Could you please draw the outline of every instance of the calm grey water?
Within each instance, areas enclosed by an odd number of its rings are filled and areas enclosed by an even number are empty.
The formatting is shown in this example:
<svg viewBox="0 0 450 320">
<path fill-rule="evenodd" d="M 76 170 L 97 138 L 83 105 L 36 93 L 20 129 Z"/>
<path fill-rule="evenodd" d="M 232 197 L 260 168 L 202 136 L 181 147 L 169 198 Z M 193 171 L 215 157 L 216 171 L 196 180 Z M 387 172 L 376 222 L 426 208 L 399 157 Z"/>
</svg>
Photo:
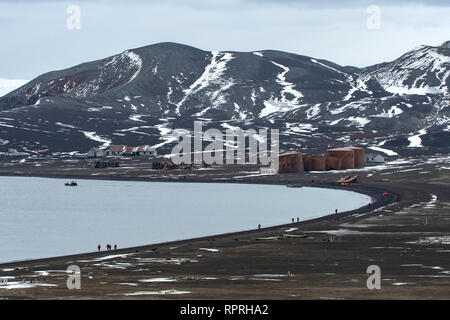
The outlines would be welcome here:
<svg viewBox="0 0 450 320">
<path fill-rule="evenodd" d="M 96 251 L 98 243 L 104 248 L 107 243 L 117 244 L 120 248 L 256 228 L 259 223 L 264 227 L 291 222 L 292 217 L 299 217 L 304 220 L 329 214 L 336 208 L 340 211 L 351 210 L 365 205 L 370 201 L 370 197 L 353 192 L 313 188 L 288 188 L 284 186 L 213 183 L 184 183 L 78 180 L 79 187 L 64 187 L 64 179 L 57 179 L 22 177 L 0 177 L 0 262 L 46 257 L 85 252 Z"/>
</svg>

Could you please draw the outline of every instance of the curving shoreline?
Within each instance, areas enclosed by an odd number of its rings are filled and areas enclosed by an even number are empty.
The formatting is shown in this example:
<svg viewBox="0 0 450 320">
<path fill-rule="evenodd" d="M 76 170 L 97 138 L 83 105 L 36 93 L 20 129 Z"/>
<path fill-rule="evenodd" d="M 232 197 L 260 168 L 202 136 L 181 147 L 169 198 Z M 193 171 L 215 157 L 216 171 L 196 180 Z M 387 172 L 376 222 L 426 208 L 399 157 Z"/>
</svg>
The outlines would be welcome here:
<svg viewBox="0 0 450 320">
<path fill-rule="evenodd" d="M 359 183 L 353 186 L 342 186 L 316 183 L 315 187 L 335 188 L 363 193 L 378 198 L 384 191 L 392 195 L 388 201 L 376 201 L 371 206 L 339 214 L 336 220 L 333 214 L 312 220 L 238 232 L 120 249 L 116 251 L 105 251 L 41 259 L 3 263 L 0 276 L 10 277 L 11 283 L 24 284 L 26 288 L 0 288 L 0 293 L 3 299 L 232 299 L 284 300 L 317 299 L 450 299 L 450 262 L 446 259 L 450 226 L 449 202 L 450 198 L 448 161 L 442 157 L 435 161 L 406 161 L 392 166 L 355 173 L 361 176 Z M 154 172 L 146 170 L 152 167 L 138 162 L 131 170 L 71 170 L 66 167 L 49 166 L 45 168 L 22 165 L 0 167 L 0 175 L 49 176 L 65 179 L 98 178 L 90 175 L 103 175 L 102 179 L 150 181 L 216 182 L 272 184 L 282 185 L 299 183 L 310 186 L 312 181 L 333 181 L 347 174 L 339 172 L 292 174 L 277 176 L 255 176 L 258 167 L 230 167 L 211 170 Z M 74 264 L 82 269 L 82 290 L 66 290 L 67 267 Z M 382 274 L 382 290 L 367 290 L 367 269 L 371 264 L 380 266 Z M 148 278 L 169 279 L 169 282 L 146 282 Z M 172 289 L 186 294 L 170 295 Z M 237 176 L 246 178 L 233 179 Z"/>
<path fill-rule="evenodd" d="M 339 212 L 337 216 L 333 213 L 327 215 L 298 222 L 276 225 L 259 229 L 250 229 L 241 231 L 224 233 L 164 242 L 148 244 L 123 248 L 113 251 L 89 252 L 24 260 L 16 260 L 8 262 L 0 263 L 0 267 L 10 267 L 18 265 L 22 265 L 49 262 L 57 260 L 76 259 L 81 258 L 102 256 L 106 253 L 115 253 L 122 254 L 144 250 L 150 250 L 157 247 L 164 246 L 174 246 L 191 242 L 202 241 L 207 241 L 211 239 L 249 235 L 255 232 L 260 232 L 277 230 L 281 228 L 302 226 L 318 222 L 332 220 L 358 214 L 368 213 L 396 202 L 399 197 L 396 193 L 389 191 L 390 197 L 387 199 L 380 199 L 379 195 L 388 190 L 365 186 L 349 185 L 344 187 L 334 184 L 323 184 L 306 187 L 334 189 L 355 192 L 366 195 L 371 197 L 372 201 L 370 206 L 365 206 L 349 211 Z M 192 183 L 225 183 L 269 185 L 286 185 L 286 183 L 278 181 L 267 182 L 255 181 L 242 179 L 238 181 L 230 180 L 213 181 L 209 180 L 192 181 L 168 179 L 148 180 L 118 177 L 98 179 L 95 177 L 90 177 L 69 175 L 72 178 L 83 180 L 104 180 L 127 181 L 171 182 Z M 41 175 L 34 175 L 31 177 L 50 178 L 57 178 L 64 179 L 60 176 Z M 7 175 L 1 174 L 4 176 L 25 176 L 15 174 Z M 24 177 L 30 177 L 29 175 Z"/>
</svg>

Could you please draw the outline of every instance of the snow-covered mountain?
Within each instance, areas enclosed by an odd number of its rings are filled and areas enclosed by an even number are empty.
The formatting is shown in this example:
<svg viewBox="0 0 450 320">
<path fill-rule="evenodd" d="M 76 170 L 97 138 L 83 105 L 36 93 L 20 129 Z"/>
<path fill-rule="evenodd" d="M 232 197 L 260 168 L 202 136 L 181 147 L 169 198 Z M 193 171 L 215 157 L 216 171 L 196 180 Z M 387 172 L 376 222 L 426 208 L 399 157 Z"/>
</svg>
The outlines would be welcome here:
<svg viewBox="0 0 450 320">
<path fill-rule="evenodd" d="M 393 93 L 404 94 L 417 94 L 421 95 L 428 94 L 449 94 L 450 80 L 450 40 L 439 47 L 422 46 L 405 54 L 394 61 L 375 68 L 373 67 L 366 68 L 365 75 L 376 78 L 386 91 Z"/>
<path fill-rule="evenodd" d="M 253 52 L 210 52 L 174 43 L 162 43 L 125 51 L 118 55 L 41 75 L 0 99 L 0 148 L 15 148 L 26 151 L 49 148 L 53 151 L 85 151 L 94 146 L 106 147 L 111 144 L 149 144 L 160 148 L 159 153 L 170 152 L 174 141 L 170 133 L 176 128 L 192 129 L 194 120 L 202 119 L 207 127 L 275 128 L 280 129 L 282 149 L 310 148 L 319 150 L 332 146 L 351 143 L 379 149 L 393 149 L 399 152 L 435 150 L 447 150 L 450 145 L 449 100 L 450 46 L 447 42 L 439 47 L 422 46 L 393 61 L 365 68 L 343 67 L 329 61 L 290 53 L 268 50 Z"/>
</svg>

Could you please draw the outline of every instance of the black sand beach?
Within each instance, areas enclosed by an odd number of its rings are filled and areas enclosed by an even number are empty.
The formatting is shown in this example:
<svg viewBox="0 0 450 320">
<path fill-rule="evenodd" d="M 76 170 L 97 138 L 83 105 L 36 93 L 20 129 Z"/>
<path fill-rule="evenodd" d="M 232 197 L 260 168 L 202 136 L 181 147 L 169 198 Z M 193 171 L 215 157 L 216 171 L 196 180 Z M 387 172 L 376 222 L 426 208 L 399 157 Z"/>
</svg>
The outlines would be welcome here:
<svg viewBox="0 0 450 320">
<path fill-rule="evenodd" d="M 0 286 L 0 297 L 6 299 L 253 299 L 448 299 L 450 280 L 450 233 L 449 186 L 450 178 L 446 156 L 409 159 L 401 163 L 352 172 L 360 176 L 359 183 L 351 186 L 337 186 L 328 182 L 346 176 L 347 172 L 306 173 L 302 175 L 290 174 L 271 176 L 257 175 L 257 167 L 243 166 L 215 167 L 203 170 L 148 172 L 149 162 L 132 160 L 125 166 L 100 170 L 83 168 L 80 162 L 63 161 L 37 166 L 30 164 L 1 165 L 0 175 L 41 176 L 74 179 L 117 179 L 155 181 L 262 183 L 278 184 L 299 183 L 310 186 L 314 179 L 314 187 L 337 187 L 365 193 L 379 199 L 371 205 L 354 211 L 303 222 L 256 230 L 117 250 L 4 264 L 0 265 L 0 277 L 7 277 L 7 285 Z M 66 284 L 67 276 L 66 267 L 77 264 L 81 270 L 81 290 L 68 290 Z M 366 272 L 369 265 L 379 265 L 381 272 L 381 290 L 368 290 L 366 283 L 369 276 Z M 389 199 L 379 200 L 383 192 L 389 192 Z"/>
</svg>

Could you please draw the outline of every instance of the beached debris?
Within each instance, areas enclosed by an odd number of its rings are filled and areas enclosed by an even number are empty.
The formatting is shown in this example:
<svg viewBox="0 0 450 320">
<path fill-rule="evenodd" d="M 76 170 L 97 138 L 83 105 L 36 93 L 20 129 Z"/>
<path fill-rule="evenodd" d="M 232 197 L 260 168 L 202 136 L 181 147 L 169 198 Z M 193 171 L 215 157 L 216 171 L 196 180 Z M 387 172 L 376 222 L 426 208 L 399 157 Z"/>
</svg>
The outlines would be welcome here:
<svg viewBox="0 0 450 320">
<path fill-rule="evenodd" d="M 345 184 L 356 183 L 358 181 L 358 177 L 357 175 L 355 176 L 347 176 L 337 180 L 336 182 L 342 184 L 340 185 Z"/>
<path fill-rule="evenodd" d="M 89 163 L 89 167 L 98 169 L 99 168 L 120 167 L 120 162 L 117 160 L 97 160 Z"/>
<path fill-rule="evenodd" d="M 155 170 L 188 170 L 197 169 L 197 167 L 191 164 L 186 164 L 182 163 L 180 164 L 176 164 L 171 161 L 153 161 L 152 164 L 152 169 Z"/>
<path fill-rule="evenodd" d="M 309 238 L 310 236 L 302 234 L 283 234 L 283 237 L 290 238 Z"/>
<path fill-rule="evenodd" d="M 280 240 L 280 237 L 276 236 L 274 237 L 264 237 L 256 238 L 255 240 L 259 241 L 264 240 Z"/>
<path fill-rule="evenodd" d="M 148 145 L 136 146 L 138 147 L 123 145 L 111 145 L 107 151 L 106 150 L 106 155 L 113 156 L 147 156 L 156 157 L 157 153 L 155 148 Z"/>
</svg>

